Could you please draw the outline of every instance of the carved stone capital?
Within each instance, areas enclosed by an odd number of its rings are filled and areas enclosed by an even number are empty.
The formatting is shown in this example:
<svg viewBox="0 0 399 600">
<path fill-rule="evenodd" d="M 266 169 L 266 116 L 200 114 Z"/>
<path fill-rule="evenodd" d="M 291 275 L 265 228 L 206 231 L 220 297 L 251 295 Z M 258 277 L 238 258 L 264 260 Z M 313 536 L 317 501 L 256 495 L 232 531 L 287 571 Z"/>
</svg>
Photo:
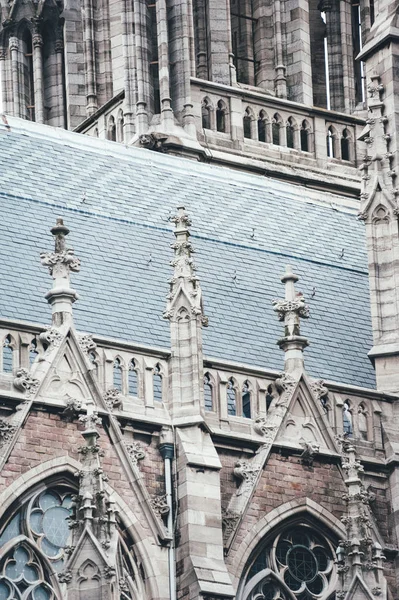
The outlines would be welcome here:
<svg viewBox="0 0 399 600">
<path fill-rule="evenodd" d="M 55 278 L 66 278 L 69 274 L 70 271 L 77 272 L 80 270 L 80 259 L 74 256 L 74 249 L 68 249 L 61 252 L 49 252 L 41 253 L 40 257 L 42 265 L 48 267 L 50 274 Z"/>
<path fill-rule="evenodd" d="M 151 504 L 154 510 L 160 517 L 164 517 L 168 515 L 170 511 L 170 509 L 167 503 L 166 494 L 162 494 L 164 495 L 159 495 L 152 498 L 151 500 Z"/>
<path fill-rule="evenodd" d="M 37 33 L 33 35 L 32 40 L 32 44 L 34 48 L 41 48 L 43 45 L 43 39 L 41 34 Z"/>
<path fill-rule="evenodd" d="M 60 346 L 62 339 L 62 335 L 59 330 L 55 327 L 51 326 L 47 326 L 45 331 L 39 334 L 39 340 L 46 345 L 56 347 Z"/>
<path fill-rule="evenodd" d="M 134 442 L 126 444 L 126 448 L 131 460 L 131 461 L 135 464 L 139 463 L 137 462 L 144 459 L 146 455 L 145 452 L 139 442 Z"/>
<path fill-rule="evenodd" d="M 302 295 L 294 300 L 274 300 L 273 303 L 274 310 L 278 313 L 278 317 L 279 321 L 283 321 L 288 313 L 298 314 L 297 315 L 303 318 L 309 318 L 309 307 L 305 304 L 305 300 Z"/>
<path fill-rule="evenodd" d="M 116 408 L 122 408 L 122 396 L 121 391 L 116 388 L 109 388 L 104 394 L 103 398 L 105 403 L 110 410 L 112 410 Z"/>
<path fill-rule="evenodd" d="M 96 350 L 97 346 L 93 339 L 91 334 L 83 334 L 78 336 L 78 342 L 80 347 L 83 351 L 86 355 L 87 354 L 92 351 Z"/>
<path fill-rule="evenodd" d="M 19 41 L 17 37 L 13 36 L 12 35 L 9 39 L 9 48 L 11 52 L 20 50 L 19 49 Z"/>
</svg>

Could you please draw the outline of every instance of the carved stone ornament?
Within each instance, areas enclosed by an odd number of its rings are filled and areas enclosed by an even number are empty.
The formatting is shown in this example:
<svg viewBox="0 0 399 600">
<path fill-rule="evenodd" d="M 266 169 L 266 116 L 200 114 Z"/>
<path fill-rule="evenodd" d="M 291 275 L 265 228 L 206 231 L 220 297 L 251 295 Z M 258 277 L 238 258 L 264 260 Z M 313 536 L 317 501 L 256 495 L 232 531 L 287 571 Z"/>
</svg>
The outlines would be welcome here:
<svg viewBox="0 0 399 600">
<path fill-rule="evenodd" d="M 261 468 L 260 465 L 253 465 L 246 461 L 238 461 L 234 470 L 234 475 L 238 478 L 242 480 L 243 482 L 240 488 L 237 492 L 237 495 L 241 495 L 246 488 L 252 488 L 256 481 Z"/>
<path fill-rule="evenodd" d="M 62 339 L 62 335 L 57 328 L 51 326 L 47 326 L 44 332 L 40 333 L 39 337 L 40 341 L 46 345 L 56 347 L 60 346 Z"/>
<path fill-rule="evenodd" d="M 312 391 L 315 396 L 319 401 L 323 398 L 327 396 L 329 391 L 327 387 L 325 385 L 323 380 L 321 379 L 317 379 L 319 380 L 315 380 L 310 383 L 310 387 Z"/>
<path fill-rule="evenodd" d="M 277 429 L 277 425 L 271 425 L 268 421 L 266 417 L 258 416 L 255 420 L 253 425 L 254 431 L 260 435 L 264 438 L 264 446 L 269 446 L 273 443 L 274 439 Z"/>
<path fill-rule="evenodd" d="M 382 594 L 382 590 L 381 587 L 377 586 L 371 589 L 372 593 L 375 596 L 380 596 Z"/>
<path fill-rule="evenodd" d="M 85 424 L 85 429 L 88 430 L 95 429 L 95 426 L 98 425 L 102 424 L 102 420 L 98 415 L 97 411 L 94 411 L 90 414 L 89 414 L 80 415 L 78 420 Z"/>
<path fill-rule="evenodd" d="M 91 334 L 83 334 L 78 336 L 78 342 L 80 347 L 86 355 L 90 352 L 96 350 L 97 346 L 93 339 Z"/>
<path fill-rule="evenodd" d="M 116 408 L 122 408 L 122 396 L 121 391 L 116 388 L 109 388 L 105 393 L 103 397 L 104 401 L 109 409 L 112 410 Z"/>
<path fill-rule="evenodd" d="M 155 512 L 161 517 L 167 516 L 168 515 L 170 511 L 170 507 L 168 506 L 166 498 L 166 494 L 156 496 L 151 499 L 151 504 Z"/>
<path fill-rule="evenodd" d="M 106 579 L 110 579 L 116 575 L 116 571 L 115 567 L 111 566 L 105 566 L 104 569 L 104 575 Z"/>
<path fill-rule="evenodd" d="M 296 313 L 300 317 L 305 318 L 309 318 L 309 307 L 305 304 L 305 300 L 303 296 L 299 296 L 294 300 L 273 300 L 273 304 L 274 310 L 278 313 L 278 317 L 279 321 L 283 321 L 287 313 Z"/>
<path fill-rule="evenodd" d="M 73 398 L 67 395 L 66 400 L 66 406 L 61 415 L 62 418 L 70 422 L 77 418 L 79 413 L 82 409 L 82 401 Z"/>
<path fill-rule="evenodd" d="M 223 537 L 225 541 L 228 540 L 231 534 L 234 530 L 239 520 L 240 515 L 230 510 L 222 509 L 222 519 Z"/>
<path fill-rule="evenodd" d="M 0 449 L 5 445 L 7 445 L 11 440 L 15 433 L 17 429 L 17 427 L 9 423 L 4 419 L 0 419 Z"/>
<path fill-rule="evenodd" d="M 65 278 L 70 271 L 75 272 L 79 272 L 80 268 L 80 259 L 75 256 L 73 249 L 66 249 L 59 252 L 44 252 L 40 254 L 40 257 L 42 265 L 48 267 L 50 274 L 55 278 Z"/>
<path fill-rule="evenodd" d="M 58 579 L 60 583 L 68 583 L 72 581 L 72 572 L 71 570 L 67 570 L 58 573 Z"/>
<path fill-rule="evenodd" d="M 313 467 L 314 457 L 320 452 L 320 444 L 316 442 L 312 441 L 303 441 L 302 445 L 304 449 L 300 457 L 302 464 L 303 464 L 309 467 Z"/>
<path fill-rule="evenodd" d="M 14 387 L 20 392 L 24 393 L 26 392 L 28 397 L 33 396 L 36 392 L 40 383 L 39 380 L 32 377 L 28 370 L 21 368 L 19 368 L 16 373 L 16 376 L 13 383 Z"/>
<path fill-rule="evenodd" d="M 144 459 L 146 455 L 143 449 L 139 443 L 137 442 L 134 442 L 126 444 L 126 448 L 131 459 L 134 464 L 135 464 L 139 463 L 137 462 Z"/>
</svg>

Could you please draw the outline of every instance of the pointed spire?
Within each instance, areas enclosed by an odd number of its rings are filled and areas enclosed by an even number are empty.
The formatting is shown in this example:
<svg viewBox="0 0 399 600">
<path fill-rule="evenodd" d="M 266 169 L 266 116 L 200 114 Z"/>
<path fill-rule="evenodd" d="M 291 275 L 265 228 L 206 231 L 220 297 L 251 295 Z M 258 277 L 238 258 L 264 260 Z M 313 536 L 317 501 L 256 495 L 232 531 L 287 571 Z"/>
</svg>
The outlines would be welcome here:
<svg viewBox="0 0 399 600">
<path fill-rule="evenodd" d="M 78 272 L 80 269 L 80 260 L 75 256 L 73 248 L 66 248 L 65 237 L 69 234 L 69 230 L 64 224 L 62 218 L 57 218 L 56 225 L 50 230 L 55 239 L 55 252 L 42 252 L 40 256 L 42 265 L 48 267 L 50 274 L 53 279 L 53 287 L 45 296 L 48 301 L 52 306 L 53 321 L 53 325 L 59 326 L 67 322 L 72 322 L 72 304 L 78 299 L 78 295 L 76 291 L 70 287 L 70 272 Z"/>
<path fill-rule="evenodd" d="M 203 313 L 202 295 L 199 283 L 199 278 L 195 275 L 196 267 L 192 255 L 194 251 L 193 247 L 189 239 L 190 235 L 189 227 L 191 226 L 191 222 L 183 206 L 177 208 L 177 214 L 172 220 L 176 225 L 174 233 L 176 240 L 171 246 L 175 255 L 170 265 L 174 268 L 173 277 L 169 280 L 170 288 L 170 292 L 167 297 L 167 307 L 163 317 L 171 319 L 175 313 L 176 300 L 182 290 L 190 306 L 191 314 L 200 316 L 201 323 L 204 327 L 208 325 L 208 320 Z"/>
<path fill-rule="evenodd" d="M 303 371 L 304 366 L 303 351 L 309 344 L 308 340 L 304 337 L 300 335 L 300 318 L 309 318 L 309 310 L 302 293 L 295 290 L 295 283 L 299 280 L 298 276 L 294 274 L 290 265 L 287 265 L 285 274 L 281 277 L 281 281 L 285 284 L 285 300 L 273 300 L 273 308 L 278 314 L 279 321 L 284 321 L 284 337 L 280 339 L 277 343 L 285 352 L 285 372 Z"/>
</svg>

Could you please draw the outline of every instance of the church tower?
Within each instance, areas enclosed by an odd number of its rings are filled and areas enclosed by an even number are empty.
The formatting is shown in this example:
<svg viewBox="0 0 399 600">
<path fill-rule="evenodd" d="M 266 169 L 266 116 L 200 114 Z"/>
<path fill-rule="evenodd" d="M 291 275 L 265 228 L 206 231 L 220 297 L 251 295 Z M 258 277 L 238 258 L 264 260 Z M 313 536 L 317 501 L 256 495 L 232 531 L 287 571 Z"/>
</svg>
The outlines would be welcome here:
<svg viewBox="0 0 399 600">
<path fill-rule="evenodd" d="M 355 170 L 364 144 L 356 141 L 364 125 L 366 101 L 365 64 L 357 58 L 375 18 L 376 11 L 373 0 L 305 0 L 231 0 L 226 3 L 219 0 L 96 0 L 47 0 L 39 3 L 1 0 L 0 61 L 4 113 L 116 141 L 189 156 L 267 174 L 283 173 L 285 178 L 298 178 L 310 185 L 327 189 L 337 185 L 342 192 L 357 195 L 358 182 Z"/>
</svg>

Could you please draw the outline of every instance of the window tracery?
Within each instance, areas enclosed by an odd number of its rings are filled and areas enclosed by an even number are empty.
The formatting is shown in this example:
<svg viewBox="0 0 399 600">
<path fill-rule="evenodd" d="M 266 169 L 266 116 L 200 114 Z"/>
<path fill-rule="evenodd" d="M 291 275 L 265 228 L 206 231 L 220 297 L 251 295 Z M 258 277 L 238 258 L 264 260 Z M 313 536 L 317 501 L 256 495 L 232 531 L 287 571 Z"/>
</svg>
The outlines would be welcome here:
<svg viewBox="0 0 399 600">
<path fill-rule="evenodd" d="M 234 383 L 234 379 L 230 378 L 227 385 L 227 403 L 228 415 L 233 416 L 237 415 L 236 414 L 236 391 Z"/>
<path fill-rule="evenodd" d="M 134 396 L 138 396 L 138 380 L 137 369 L 136 360 L 132 359 L 129 364 L 128 377 L 128 391 L 129 395 Z"/>
<path fill-rule="evenodd" d="M 299 525 L 288 527 L 282 532 L 277 534 L 262 549 L 255 558 L 248 572 L 245 588 L 244 599 L 281 600 L 316 600 L 327 597 L 333 591 L 335 567 L 333 546 L 327 538 L 321 535 L 305 523 Z"/>
<path fill-rule="evenodd" d="M 212 411 L 213 409 L 213 393 L 211 379 L 209 373 L 204 374 L 204 400 L 205 410 L 208 411 Z"/>
<path fill-rule="evenodd" d="M 162 376 L 160 366 L 157 364 L 154 369 L 153 382 L 153 397 L 154 401 L 161 402 L 163 401 L 162 386 Z"/>
</svg>

